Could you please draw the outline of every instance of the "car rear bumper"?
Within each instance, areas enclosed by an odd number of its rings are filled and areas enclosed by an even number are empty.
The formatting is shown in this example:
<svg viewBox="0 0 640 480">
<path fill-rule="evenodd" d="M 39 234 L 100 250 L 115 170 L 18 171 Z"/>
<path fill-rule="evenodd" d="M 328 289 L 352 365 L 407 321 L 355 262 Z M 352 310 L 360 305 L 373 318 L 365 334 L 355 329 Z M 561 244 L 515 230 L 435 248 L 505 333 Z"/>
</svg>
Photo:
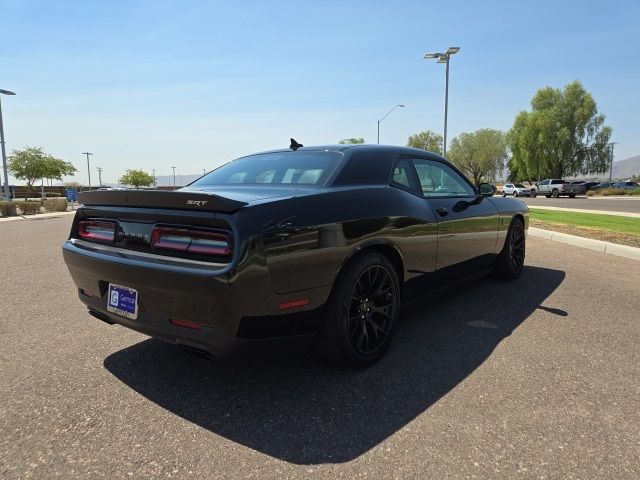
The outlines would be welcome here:
<svg viewBox="0 0 640 480">
<path fill-rule="evenodd" d="M 322 317 L 322 311 L 330 290 L 329 286 L 283 295 L 276 294 L 271 287 L 267 268 L 252 265 L 244 271 L 181 269 L 147 262 L 142 264 L 129 258 L 84 249 L 75 242 L 67 241 L 63 247 L 64 260 L 79 291 L 79 297 L 93 315 L 109 323 L 115 323 L 169 342 L 207 352 L 212 355 L 227 357 L 269 351 L 296 349 L 308 344 L 314 336 Z M 138 315 L 136 319 L 129 319 L 106 310 L 109 283 L 127 286 L 138 291 Z M 300 307 L 282 310 L 283 304 L 300 299 L 309 301 Z M 188 323 L 189 327 L 174 325 L 175 320 Z"/>
</svg>

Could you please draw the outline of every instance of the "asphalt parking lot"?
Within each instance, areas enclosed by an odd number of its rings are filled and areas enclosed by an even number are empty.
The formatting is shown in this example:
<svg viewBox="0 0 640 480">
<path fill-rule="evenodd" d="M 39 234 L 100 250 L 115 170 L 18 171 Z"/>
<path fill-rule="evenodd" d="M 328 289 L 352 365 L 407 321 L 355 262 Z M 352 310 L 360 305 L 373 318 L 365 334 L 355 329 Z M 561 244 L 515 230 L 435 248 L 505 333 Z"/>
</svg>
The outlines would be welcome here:
<svg viewBox="0 0 640 480">
<path fill-rule="evenodd" d="M 519 281 L 508 283 L 484 279 L 405 313 L 392 348 L 381 362 L 365 371 L 350 371 L 327 365 L 310 353 L 290 357 L 212 362 L 193 357 L 160 342 L 116 326 L 107 326 L 86 314 L 63 263 L 60 248 L 68 232 L 71 216 L 0 223 L 0 254 L 3 266 L 0 289 L 0 478 L 357 478 L 639 478 L 640 470 L 640 262 L 529 237 L 525 272 Z"/>
</svg>

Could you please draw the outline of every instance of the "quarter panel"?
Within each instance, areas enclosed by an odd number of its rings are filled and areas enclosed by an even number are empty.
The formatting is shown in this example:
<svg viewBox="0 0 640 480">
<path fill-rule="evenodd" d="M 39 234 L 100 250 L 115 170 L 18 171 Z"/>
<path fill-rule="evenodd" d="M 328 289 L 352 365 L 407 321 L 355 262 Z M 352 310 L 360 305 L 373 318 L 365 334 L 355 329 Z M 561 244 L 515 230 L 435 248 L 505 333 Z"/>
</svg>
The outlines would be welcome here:
<svg viewBox="0 0 640 480">
<path fill-rule="evenodd" d="M 437 241 L 437 229 L 433 213 L 425 207 L 424 200 L 404 191 L 388 186 L 333 189 L 313 195 L 285 200 L 247 209 L 255 223 L 260 226 L 267 267 L 271 275 L 271 283 L 276 293 L 288 293 L 332 284 L 345 260 L 357 250 L 376 243 L 382 243 L 395 246 L 403 259 L 405 269 L 404 276 L 407 280 L 419 273 L 434 272 Z"/>
</svg>

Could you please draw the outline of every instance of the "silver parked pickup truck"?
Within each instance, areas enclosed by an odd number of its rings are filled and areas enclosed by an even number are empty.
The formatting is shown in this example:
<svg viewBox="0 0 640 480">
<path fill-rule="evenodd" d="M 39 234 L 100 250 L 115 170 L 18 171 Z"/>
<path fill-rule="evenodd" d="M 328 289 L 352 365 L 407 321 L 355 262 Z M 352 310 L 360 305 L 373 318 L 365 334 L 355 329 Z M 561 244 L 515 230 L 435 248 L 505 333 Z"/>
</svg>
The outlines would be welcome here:
<svg viewBox="0 0 640 480">
<path fill-rule="evenodd" d="M 530 191 L 530 195 L 533 199 L 539 194 L 545 195 L 548 199 L 550 197 L 557 198 L 561 196 L 568 196 L 573 199 L 576 195 L 584 193 L 584 189 L 581 185 L 569 183 L 561 179 L 546 179 L 534 184 Z"/>
</svg>

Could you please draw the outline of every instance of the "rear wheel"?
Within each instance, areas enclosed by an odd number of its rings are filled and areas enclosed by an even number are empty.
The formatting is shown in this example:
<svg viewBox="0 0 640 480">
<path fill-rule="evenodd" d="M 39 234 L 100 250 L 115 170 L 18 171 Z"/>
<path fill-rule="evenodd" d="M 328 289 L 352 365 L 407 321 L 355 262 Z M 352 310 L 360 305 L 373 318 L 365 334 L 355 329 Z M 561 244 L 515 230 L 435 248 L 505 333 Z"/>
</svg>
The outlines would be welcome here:
<svg viewBox="0 0 640 480">
<path fill-rule="evenodd" d="M 532 189 L 530 192 L 530 197 L 532 198 L 536 198 L 537 194 L 537 193 L 535 189 Z"/>
<path fill-rule="evenodd" d="M 524 224 L 520 218 L 514 218 L 510 224 L 504 246 L 498 257 L 494 273 L 495 277 L 507 280 L 513 280 L 518 278 L 521 274 L 524 267 L 525 253 L 525 235 Z"/>
<path fill-rule="evenodd" d="M 513 194 L 514 197 L 518 197 L 518 192 L 516 191 L 514 191 Z"/>
<path fill-rule="evenodd" d="M 553 189 L 552 193 L 551 194 L 552 197 L 555 198 L 559 198 L 559 193 L 558 189 Z"/>
<path fill-rule="evenodd" d="M 356 258 L 346 266 L 337 279 L 327 305 L 326 317 L 322 328 L 318 334 L 314 347 L 320 355 L 331 361 L 352 367 L 365 367 L 374 363 L 384 354 L 390 343 L 400 312 L 400 288 L 398 275 L 394 267 L 386 257 L 377 253 L 370 253 Z"/>
</svg>

